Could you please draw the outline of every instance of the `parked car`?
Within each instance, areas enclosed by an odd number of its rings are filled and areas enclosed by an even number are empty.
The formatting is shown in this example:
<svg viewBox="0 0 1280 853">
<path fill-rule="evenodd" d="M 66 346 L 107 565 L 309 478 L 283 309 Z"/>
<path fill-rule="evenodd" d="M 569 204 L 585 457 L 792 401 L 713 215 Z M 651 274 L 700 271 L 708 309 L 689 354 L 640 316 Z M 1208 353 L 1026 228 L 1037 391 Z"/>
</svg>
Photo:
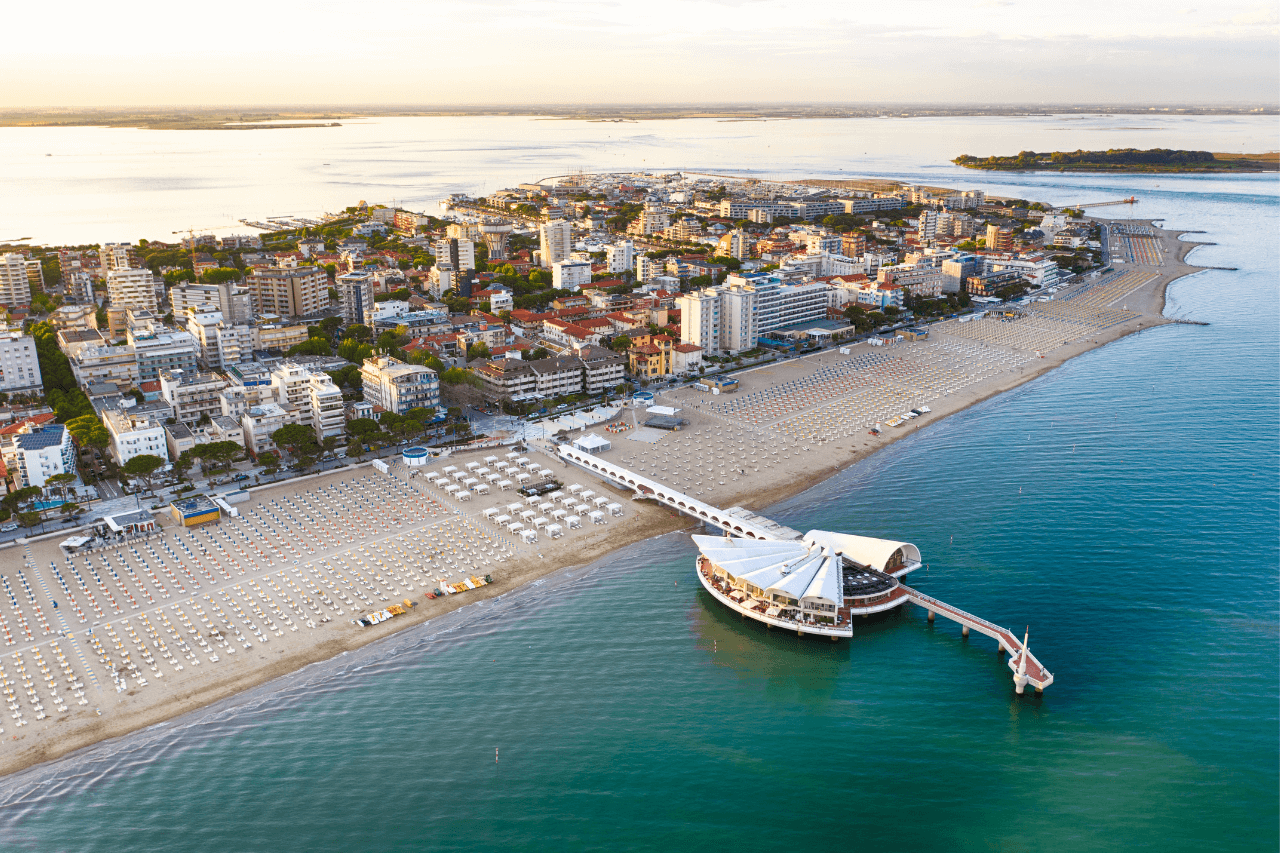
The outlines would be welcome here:
<svg viewBox="0 0 1280 853">
<path fill-rule="evenodd" d="M 20 525 L 16 523 L 11 523 L 0 527 L 0 532 L 11 532 L 19 529 Z"/>
<path fill-rule="evenodd" d="M 249 480 L 250 476 L 246 474 L 240 474 L 233 478 L 233 482 L 239 482 Z"/>
</svg>

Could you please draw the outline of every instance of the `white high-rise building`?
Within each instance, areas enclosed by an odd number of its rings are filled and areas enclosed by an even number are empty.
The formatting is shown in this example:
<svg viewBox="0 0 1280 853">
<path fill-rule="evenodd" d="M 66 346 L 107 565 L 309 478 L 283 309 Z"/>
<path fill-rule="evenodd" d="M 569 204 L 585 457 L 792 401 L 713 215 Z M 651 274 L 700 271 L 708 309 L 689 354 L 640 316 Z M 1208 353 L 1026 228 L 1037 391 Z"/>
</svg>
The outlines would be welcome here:
<svg viewBox="0 0 1280 853">
<path fill-rule="evenodd" d="M 434 252 L 438 263 L 448 263 L 455 271 L 462 271 L 476 268 L 473 240 L 448 237 L 435 241 Z"/>
<path fill-rule="evenodd" d="M 563 260 L 552 265 L 553 275 L 553 287 L 558 290 L 563 290 L 573 292 L 579 291 L 583 285 L 591 282 L 592 264 L 588 261 Z"/>
<path fill-rule="evenodd" d="M 708 353 L 720 353 L 720 294 L 711 287 L 678 296 L 675 301 L 676 306 L 681 312 L 681 341 L 698 346 Z"/>
<path fill-rule="evenodd" d="M 636 273 L 636 278 L 638 282 L 647 282 L 657 276 L 663 275 L 665 271 L 664 260 L 649 258 L 647 255 L 641 254 L 634 257 L 634 262 Z"/>
<path fill-rule="evenodd" d="M 756 293 L 755 288 L 749 285 L 735 285 L 721 289 L 720 344 L 719 348 L 726 353 L 733 354 L 755 348 L 758 336 Z"/>
<path fill-rule="evenodd" d="M 374 281 L 369 273 L 348 272 L 337 277 L 336 283 L 344 319 L 349 324 L 364 324 L 371 325 L 375 302 Z"/>
<path fill-rule="evenodd" d="M 155 313 L 158 308 L 156 293 L 156 278 L 150 269 L 116 268 L 109 271 L 107 275 L 107 290 L 112 307 L 118 309 L 148 310 Z"/>
<path fill-rule="evenodd" d="M 137 258 L 136 251 L 130 243 L 105 243 L 100 246 L 99 255 L 101 266 L 104 271 L 120 269 L 128 269 L 134 267 Z"/>
<path fill-rule="evenodd" d="M 555 264 L 568 259 L 572 251 L 571 228 L 570 222 L 566 220 L 559 220 L 546 223 L 540 226 L 540 251 L 541 265 L 553 268 Z"/>
<path fill-rule="evenodd" d="M 617 244 L 608 246 L 606 250 L 606 261 L 609 273 L 622 273 L 632 270 L 634 262 L 634 243 L 630 240 L 625 240 Z"/>
<path fill-rule="evenodd" d="M 252 304 L 249 291 L 237 283 L 225 282 L 217 284 L 203 284 L 187 283 L 173 287 L 170 291 L 171 310 L 175 318 L 188 317 L 189 310 L 210 306 L 216 308 L 222 315 L 224 322 L 234 325 L 251 323 L 253 319 Z"/>
<path fill-rule="evenodd" d="M 27 269 L 27 260 L 24 256 L 14 253 L 0 255 L 0 305 L 14 306 L 31 304 L 31 289 Z"/>
<path fill-rule="evenodd" d="M 294 406 L 298 409 L 300 422 L 312 426 L 319 441 L 330 436 L 341 436 L 345 430 L 345 418 L 341 391 L 327 374 L 315 373 L 303 366 L 286 361 L 275 366 L 271 373 L 272 387 L 276 403 L 282 407 Z"/>
<path fill-rule="evenodd" d="M 401 414 L 420 408 L 438 409 L 440 402 L 439 380 L 435 371 L 423 366 L 408 364 L 388 356 L 377 356 L 363 360 L 361 371 L 364 401 L 380 407 L 385 411 Z"/>
<path fill-rule="evenodd" d="M 224 370 L 233 365 L 251 359 L 254 342 L 253 327 L 246 325 L 234 325 L 225 323 L 222 312 L 208 304 L 188 309 L 186 329 L 194 338 L 198 347 L 197 357 L 202 367 L 208 370 Z"/>
<path fill-rule="evenodd" d="M 917 235 L 920 240 L 926 242 L 935 240 L 937 235 L 938 225 L 938 212 L 933 209 L 925 209 L 919 214 L 917 228 Z"/>
<path fill-rule="evenodd" d="M 34 338 L 23 334 L 17 329 L 6 329 L 0 326 L 0 390 L 7 393 L 37 390 L 42 386 L 42 380 Z"/>
<path fill-rule="evenodd" d="M 122 465 L 138 455 L 155 455 L 169 462 L 169 456 L 163 423 L 151 413 L 134 414 L 128 409 L 109 409 L 103 412 L 102 419 L 110 437 L 111 452 L 117 464 Z"/>
</svg>

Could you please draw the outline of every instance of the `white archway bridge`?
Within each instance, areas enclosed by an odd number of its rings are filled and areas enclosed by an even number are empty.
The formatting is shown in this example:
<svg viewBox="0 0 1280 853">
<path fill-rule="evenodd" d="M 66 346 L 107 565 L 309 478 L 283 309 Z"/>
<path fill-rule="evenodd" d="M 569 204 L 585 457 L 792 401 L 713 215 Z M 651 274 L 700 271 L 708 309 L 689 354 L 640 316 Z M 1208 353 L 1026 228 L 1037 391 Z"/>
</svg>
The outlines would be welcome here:
<svg viewBox="0 0 1280 853">
<path fill-rule="evenodd" d="M 1028 650 L 1026 636 L 1020 640 L 1011 631 L 904 585 L 898 579 L 922 566 L 920 550 L 910 543 L 817 530 L 805 534 L 740 508 L 722 509 L 567 444 L 557 445 L 557 453 L 563 462 L 575 465 L 633 493 L 633 499 L 651 499 L 737 539 L 759 542 L 767 549 L 769 544 L 786 543 L 845 558 L 848 565 L 894 581 L 891 593 L 862 608 L 855 599 L 840 610 L 843 618 L 880 611 L 909 601 L 927 610 L 929 624 L 937 614 L 960 624 L 965 638 L 973 630 L 997 640 L 1000 653 L 1008 652 L 1016 692 L 1021 694 L 1029 684 L 1039 692 L 1053 682 L 1053 677 Z M 797 625 L 779 617 L 776 606 L 756 614 L 742 602 L 730 598 L 699 574 L 705 588 L 732 609 L 772 626 Z M 827 627 L 804 623 L 797 632 L 833 637 L 852 636 L 847 620 L 844 627 Z"/>
</svg>

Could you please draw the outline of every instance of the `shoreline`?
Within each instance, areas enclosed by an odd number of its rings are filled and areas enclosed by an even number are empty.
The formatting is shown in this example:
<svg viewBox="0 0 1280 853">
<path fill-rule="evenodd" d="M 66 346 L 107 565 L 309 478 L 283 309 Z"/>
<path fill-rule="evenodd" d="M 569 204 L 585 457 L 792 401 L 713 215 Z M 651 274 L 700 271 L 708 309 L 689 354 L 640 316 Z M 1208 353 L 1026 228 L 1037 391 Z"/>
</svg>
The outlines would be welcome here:
<svg viewBox="0 0 1280 853">
<path fill-rule="evenodd" d="M 526 554 L 515 571 L 494 569 L 495 583 L 453 602 L 442 599 L 420 602 L 410 613 L 377 627 L 353 629 L 341 619 L 327 638 L 286 654 L 281 648 L 265 666 L 210 679 L 156 702 L 138 701 L 141 706 L 107 717 L 86 720 L 42 743 L 41 732 L 31 731 L 20 738 L 36 741 L 0 759 L 0 776 L 30 771 L 146 729 L 168 725 L 277 682 L 296 677 L 310 666 L 335 660 L 346 653 L 370 647 L 434 621 L 515 592 L 528 594 L 536 581 L 592 565 L 622 549 L 650 539 L 697 526 L 693 520 L 647 502 L 630 502 L 628 494 L 606 485 L 600 488 L 582 469 L 568 468 L 576 478 L 628 505 L 628 517 L 603 529 L 583 531 L 588 541 L 551 540 L 533 552 L 546 551 L 552 559 Z M 1051 350 L 1029 368 L 1011 369 L 993 381 L 977 384 L 972 390 L 933 402 L 935 413 L 899 428 L 888 428 L 872 441 L 864 434 L 839 442 L 836 451 L 806 450 L 808 467 L 801 467 L 799 451 L 790 478 L 774 477 L 767 487 L 746 483 L 706 499 L 720 506 L 739 505 L 758 512 L 807 491 L 908 435 L 1046 374 L 1078 356 L 1146 328 L 1177 322 L 1164 316 L 1167 287 L 1174 281 L 1208 268 L 1186 264 L 1186 255 L 1205 242 L 1183 242 L 1180 237 L 1191 232 L 1157 230 L 1150 220 L 1126 220 L 1152 226 L 1164 246 L 1165 265 L 1141 269 L 1158 276 L 1124 297 L 1128 303 L 1142 301 L 1136 316 L 1092 336 Z M 781 365 L 773 364 L 734 375 L 755 380 L 791 367 L 803 371 L 834 351 L 828 349 Z M 299 491 L 300 483 L 286 482 L 254 490 L 258 501 Z M 724 419 L 696 408 L 689 411 L 699 429 L 720 430 Z M 352 478 L 353 470 L 322 475 L 311 482 L 322 483 Z M 370 545 L 395 539 L 399 528 L 356 545 Z M 2 740 L 12 744 L 17 734 Z"/>
</svg>

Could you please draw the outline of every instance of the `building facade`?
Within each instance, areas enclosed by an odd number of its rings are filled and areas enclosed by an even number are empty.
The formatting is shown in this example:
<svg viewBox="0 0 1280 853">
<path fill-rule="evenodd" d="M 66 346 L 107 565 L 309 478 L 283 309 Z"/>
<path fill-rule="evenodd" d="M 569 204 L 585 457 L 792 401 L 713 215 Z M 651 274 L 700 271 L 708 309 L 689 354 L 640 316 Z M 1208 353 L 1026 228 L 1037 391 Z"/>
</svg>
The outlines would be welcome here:
<svg viewBox="0 0 1280 853">
<path fill-rule="evenodd" d="M 420 408 L 438 409 L 440 402 L 439 379 L 434 371 L 424 366 L 408 364 L 389 356 L 382 355 L 365 359 L 361 369 L 361 374 L 365 401 L 381 407 L 386 411 L 401 414 Z"/>
<path fill-rule="evenodd" d="M 36 391 L 42 387 L 42 379 L 34 338 L 23 334 L 17 329 L 0 327 L 0 391 L 7 393 Z"/>
</svg>

